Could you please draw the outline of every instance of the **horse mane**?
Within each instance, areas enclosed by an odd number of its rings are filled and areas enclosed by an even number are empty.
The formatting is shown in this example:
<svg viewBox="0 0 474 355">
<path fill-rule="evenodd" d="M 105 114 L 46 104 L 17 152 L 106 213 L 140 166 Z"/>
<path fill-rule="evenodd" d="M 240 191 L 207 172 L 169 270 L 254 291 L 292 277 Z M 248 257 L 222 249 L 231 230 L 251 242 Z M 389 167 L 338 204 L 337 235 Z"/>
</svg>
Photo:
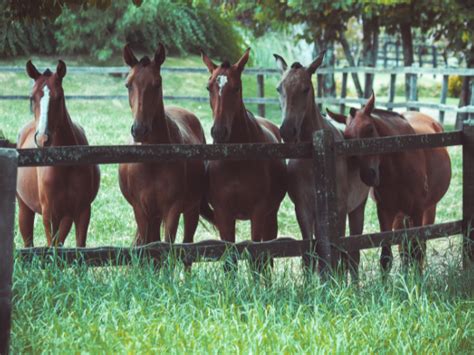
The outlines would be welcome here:
<svg viewBox="0 0 474 355">
<path fill-rule="evenodd" d="M 296 69 L 303 68 L 302 64 L 298 62 L 294 62 L 291 66 L 291 69 Z"/>
<path fill-rule="evenodd" d="M 405 120 L 407 119 L 402 115 L 396 112 L 382 109 L 377 109 L 377 108 L 372 111 L 372 114 L 374 114 L 377 116 L 378 116 L 383 119 L 389 119 L 394 117 L 395 116 L 398 118 Z"/>
<path fill-rule="evenodd" d="M 231 66 L 230 62 L 228 60 L 225 60 L 223 63 L 222 61 L 221 68 L 230 68 Z"/>
<path fill-rule="evenodd" d="M 43 75 L 48 77 L 52 75 L 53 74 L 48 67 L 44 72 Z"/>
<path fill-rule="evenodd" d="M 151 62 L 150 58 L 147 56 L 142 57 L 139 61 L 139 65 L 140 64 L 145 67 L 146 66 L 150 64 Z"/>
</svg>

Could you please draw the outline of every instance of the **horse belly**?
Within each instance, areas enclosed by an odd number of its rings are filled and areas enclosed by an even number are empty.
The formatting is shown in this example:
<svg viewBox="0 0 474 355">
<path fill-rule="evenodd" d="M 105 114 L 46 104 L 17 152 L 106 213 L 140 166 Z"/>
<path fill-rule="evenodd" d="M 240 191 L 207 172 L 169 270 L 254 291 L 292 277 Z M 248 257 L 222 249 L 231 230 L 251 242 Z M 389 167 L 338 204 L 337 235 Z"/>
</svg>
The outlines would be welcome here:
<svg viewBox="0 0 474 355">
<path fill-rule="evenodd" d="M 149 214 L 165 214 L 171 206 L 177 203 L 182 203 L 186 193 L 187 188 L 184 176 L 184 171 L 181 166 L 170 166 L 170 164 L 165 165 L 161 164 L 152 166 L 143 164 L 126 164 L 126 166 L 121 166 L 120 173 L 121 186 L 122 192 L 131 205 L 142 208 Z"/>
<path fill-rule="evenodd" d="M 210 202 L 214 209 L 222 210 L 238 219 L 249 219 L 255 209 L 263 204 L 269 204 L 271 197 L 271 189 L 270 184 L 266 184 L 268 174 L 262 166 L 254 170 L 245 163 L 236 165 L 234 161 L 229 164 L 211 164 L 209 172 L 210 176 Z"/>
<path fill-rule="evenodd" d="M 30 209 L 36 213 L 41 213 L 41 207 L 38 189 L 37 172 L 37 168 L 33 167 L 24 167 L 18 169 L 17 184 L 17 195 Z"/>
</svg>

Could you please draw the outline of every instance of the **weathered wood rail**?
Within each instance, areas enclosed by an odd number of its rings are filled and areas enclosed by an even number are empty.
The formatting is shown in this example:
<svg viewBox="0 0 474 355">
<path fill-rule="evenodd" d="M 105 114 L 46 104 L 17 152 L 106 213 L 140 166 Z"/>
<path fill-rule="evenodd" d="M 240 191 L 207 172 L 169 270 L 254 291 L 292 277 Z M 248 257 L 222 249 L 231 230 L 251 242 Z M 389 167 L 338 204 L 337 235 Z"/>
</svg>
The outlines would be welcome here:
<svg viewBox="0 0 474 355">
<path fill-rule="evenodd" d="M 474 77 L 474 69 L 458 68 L 395 67 L 391 68 L 356 67 L 345 67 L 341 68 L 318 68 L 318 77 L 325 75 L 342 74 L 342 84 L 339 97 L 327 97 L 322 95 L 322 91 L 318 90 L 316 100 L 319 104 L 330 105 L 339 105 L 341 113 L 345 110 L 347 105 L 354 105 L 365 104 L 366 99 L 371 93 L 362 93 L 356 98 L 347 97 L 348 87 L 348 75 L 355 76 L 362 73 L 367 80 L 368 75 L 390 75 L 390 83 L 386 102 L 378 96 L 377 105 L 391 110 L 399 108 L 406 108 L 414 110 L 425 109 L 439 110 L 439 119 L 443 124 L 446 112 L 467 113 L 474 113 L 474 105 L 459 107 L 447 104 L 448 87 L 449 77 L 455 75 L 466 77 Z M 259 116 L 265 116 L 265 109 L 267 104 L 278 104 L 278 99 L 265 97 L 265 77 L 271 75 L 280 75 L 278 70 L 274 69 L 254 68 L 248 68 L 243 73 L 247 75 L 256 76 L 257 93 L 258 97 L 244 98 L 245 103 L 258 105 L 258 112 Z M 428 74 L 443 76 L 439 103 L 418 102 L 417 86 L 419 76 Z M 128 68 L 124 67 L 69 67 L 67 72 L 75 74 L 124 75 L 128 73 Z M 72 100 L 125 100 L 129 97 L 125 95 L 67 95 L 65 99 Z M 208 74 L 207 69 L 203 68 L 164 67 L 160 70 L 164 73 L 189 74 Z M 407 82 L 405 86 L 405 101 L 395 102 L 396 94 L 396 85 L 397 79 L 402 74 Z M 208 102 L 208 97 L 183 95 L 164 95 L 165 100 L 178 100 L 200 102 Z M 30 96 L 10 94 L 8 95 L 0 95 L 0 100 L 28 100 Z M 15 73 L 24 72 L 24 67 L 2 66 L 0 72 L 11 72 Z"/>
<path fill-rule="evenodd" d="M 37 259 L 72 264 L 78 262 L 93 266 L 118 265 L 127 264 L 137 258 L 162 260 L 172 253 L 179 259 L 188 262 L 212 260 L 220 260 L 228 253 L 235 253 L 238 258 L 255 257 L 265 254 L 275 257 L 294 257 L 308 254 L 315 255 L 316 243 L 320 245 L 317 257 L 324 272 L 330 272 L 335 263 L 335 251 L 344 252 L 378 247 L 382 244 L 400 244 L 404 239 L 419 238 L 427 240 L 461 234 L 464 236 L 463 251 L 463 264 L 467 267 L 474 262 L 474 145 L 474 119 L 466 121 L 462 131 L 429 135 L 416 135 L 334 142 L 331 135 L 324 131 L 316 132 L 312 143 L 285 144 L 242 144 L 194 145 L 105 146 L 77 147 L 62 147 L 39 149 L 13 149 L 8 141 L 0 141 L 0 150 L 0 215 L 0 297 L 0 353 L 8 353 L 11 313 L 11 291 L 14 247 L 13 243 L 14 231 L 16 176 L 18 168 L 30 166 L 122 163 L 127 162 L 145 162 L 174 159 L 229 159 L 252 160 L 276 158 L 299 158 L 312 159 L 315 173 L 316 202 L 318 213 L 317 240 L 297 240 L 293 238 L 283 238 L 261 243 L 244 242 L 232 244 L 216 240 L 211 240 L 190 244 L 169 244 L 160 242 L 141 247 L 129 248 L 108 247 L 90 248 L 30 248 L 17 250 L 18 257 L 27 260 Z M 463 216 L 462 220 L 396 231 L 345 237 L 336 234 L 335 225 L 335 199 L 337 187 L 334 176 L 335 166 L 335 156 L 339 154 L 352 156 L 375 153 L 388 154 L 401 151 L 449 146 L 463 145 Z"/>
</svg>

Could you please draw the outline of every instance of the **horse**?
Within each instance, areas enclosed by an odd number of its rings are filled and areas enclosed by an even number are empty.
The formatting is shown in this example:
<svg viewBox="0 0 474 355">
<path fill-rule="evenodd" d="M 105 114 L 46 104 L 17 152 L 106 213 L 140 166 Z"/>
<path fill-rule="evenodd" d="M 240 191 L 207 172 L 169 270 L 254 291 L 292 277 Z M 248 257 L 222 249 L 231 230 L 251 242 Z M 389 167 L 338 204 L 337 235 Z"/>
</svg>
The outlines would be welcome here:
<svg viewBox="0 0 474 355">
<path fill-rule="evenodd" d="M 273 54 L 282 77 L 277 86 L 282 113 L 282 123 L 280 129 L 281 136 L 285 142 L 311 142 L 314 132 L 325 129 L 330 131 L 337 142 L 343 140 L 342 132 L 324 118 L 316 105 L 312 77 L 322 62 L 325 52 L 323 52 L 306 68 L 298 62 L 293 63 L 289 68 L 284 58 L 277 54 Z M 360 179 L 358 166 L 354 161 L 343 156 L 338 156 L 336 162 L 338 230 L 338 236 L 345 235 L 346 219 L 348 215 L 351 235 L 363 233 L 364 213 L 369 189 Z M 314 181 L 313 164 L 311 159 L 290 159 L 288 163 L 288 193 L 295 207 L 295 211 L 303 239 L 307 240 L 318 237 L 316 233 L 317 220 L 316 213 L 316 199 Z M 354 281 L 358 280 L 358 267 L 361 253 L 357 251 L 342 255 L 343 268 L 349 267 Z M 303 259 L 305 268 L 311 266 L 311 260 L 307 254 Z M 334 259 L 332 267 L 334 267 L 339 257 L 337 253 L 333 252 Z M 320 265 L 320 269 L 326 266 Z M 317 252 L 320 253 L 317 245 Z"/>
<path fill-rule="evenodd" d="M 33 231 L 35 214 L 42 215 L 48 246 L 63 245 L 74 221 L 76 232 L 76 246 L 85 247 L 91 212 L 91 205 L 98 192 L 100 181 L 100 171 L 97 165 L 84 165 L 80 166 L 62 166 L 26 167 L 18 169 L 17 190 L 17 197 L 19 205 L 19 226 L 25 247 L 33 247 Z M 28 123 L 20 130 L 17 143 L 17 148 L 37 148 L 44 149 L 48 147 L 88 145 L 85 133 L 82 127 L 72 121 L 66 107 L 62 81 L 66 74 L 66 64 L 59 59 L 55 74 L 48 69 L 41 74 L 31 61 L 27 61 L 26 68 L 27 74 L 34 80 L 34 84 L 30 100 L 32 110 L 34 114 L 34 119 Z"/>
<path fill-rule="evenodd" d="M 236 220 L 250 220 L 251 226 L 251 240 L 255 242 L 267 241 L 277 238 L 278 230 L 277 215 L 281 202 L 286 194 L 287 182 L 286 164 L 283 160 L 274 159 L 266 160 L 210 161 L 209 166 L 209 201 L 214 211 L 215 224 L 222 240 L 235 243 L 235 228 Z M 215 144 L 230 143 L 281 143 L 281 138 L 277 126 L 266 119 L 254 116 L 244 105 L 243 99 L 241 75 L 249 58 L 250 48 L 248 48 L 239 60 L 232 66 L 227 60 L 218 66 L 202 51 L 202 59 L 211 74 L 207 87 L 210 97 L 210 105 L 213 117 L 213 125 L 211 129 L 211 135 Z"/>
<path fill-rule="evenodd" d="M 360 168 L 360 176 L 363 182 L 373 188 L 373 193 L 377 206 L 378 217 L 381 231 L 387 231 L 404 228 L 404 220 L 408 220 L 408 225 L 416 227 L 424 225 L 429 225 L 435 222 L 437 204 L 448 190 L 451 178 L 451 164 L 448 152 L 444 146 L 439 148 L 420 149 L 380 155 L 375 153 L 358 157 Z M 418 112 L 407 112 L 400 114 L 375 108 L 375 96 L 373 92 L 364 108 L 360 109 L 351 108 L 348 116 L 333 113 L 329 113 L 331 117 L 337 121 L 346 125 L 344 135 L 346 139 L 356 139 L 421 134 L 443 133 L 443 127 L 428 115 Z M 422 271 L 426 249 L 426 241 L 414 240 L 410 242 L 404 241 L 400 247 L 403 268 L 407 268 L 415 262 L 418 271 Z M 390 271 L 393 258 L 391 247 L 386 245 L 381 250 L 380 265 L 384 273 Z"/>
<path fill-rule="evenodd" d="M 175 242 L 180 215 L 184 215 L 184 243 L 192 243 L 199 219 L 201 205 L 206 183 L 205 163 L 201 160 L 158 162 L 119 164 L 119 183 L 122 194 L 133 208 L 138 230 L 134 241 L 134 245 L 142 245 L 161 240 L 160 228 L 163 221 L 164 227 L 165 241 Z M 166 56 L 164 45 L 160 42 L 152 60 L 147 55 L 138 60 L 128 44 L 123 48 L 123 60 L 130 68 L 126 83 L 133 120 L 131 131 L 134 144 L 205 144 L 204 132 L 198 118 L 191 112 L 179 107 L 164 106 L 162 81 L 160 70 Z"/>
</svg>

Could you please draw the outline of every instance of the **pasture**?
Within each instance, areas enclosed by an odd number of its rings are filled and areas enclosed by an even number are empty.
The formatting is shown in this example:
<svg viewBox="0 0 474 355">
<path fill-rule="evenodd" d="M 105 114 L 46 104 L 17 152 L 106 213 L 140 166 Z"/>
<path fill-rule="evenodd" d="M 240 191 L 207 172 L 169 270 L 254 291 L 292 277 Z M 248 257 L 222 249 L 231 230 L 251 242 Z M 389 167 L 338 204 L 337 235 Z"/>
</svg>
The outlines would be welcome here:
<svg viewBox="0 0 474 355">
<path fill-rule="evenodd" d="M 473 273 L 460 273 L 460 237 L 428 243 L 428 270 L 421 281 L 400 274 L 398 261 L 387 285 L 381 283 L 378 268 L 378 250 L 364 252 L 361 267 L 361 285 L 357 288 L 337 281 L 324 287 L 317 278 L 304 280 L 298 259 L 278 261 L 270 282 L 256 281 L 245 265 L 234 276 L 224 274 L 219 263 L 194 265 L 191 275 L 184 273 L 181 266 L 165 267 L 158 271 L 150 265 L 133 265 L 129 267 L 90 269 L 79 267 L 64 269 L 16 262 L 14 280 L 12 352 L 59 352 L 74 351 L 93 352 L 106 351 L 129 352 L 155 351 L 178 352 L 188 351 L 205 352 L 310 351 L 316 349 L 322 352 L 388 352 L 399 351 L 424 352 L 472 352 L 474 331 L 472 306 L 474 283 Z M 101 166 L 102 179 L 98 197 L 93 204 L 92 219 L 87 242 L 88 246 L 111 245 L 130 246 L 136 228 L 132 210 L 121 194 L 118 185 L 118 167 L 114 165 Z M 70 116 L 85 128 L 91 145 L 128 144 L 132 119 L 127 100 L 107 101 L 67 101 Z M 108 76 L 66 75 L 64 86 L 66 94 L 125 94 L 124 79 Z M 449 148 L 453 166 L 453 177 L 449 191 L 439 205 L 437 223 L 461 218 L 461 148 Z M 207 96 L 205 74 L 180 75 L 163 73 L 164 94 Z M 0 107 L 0 128 L 7 137 L 15 141 L 17 130 L 31 118 L 27 101 L 3 101 Z M 1 94 L 29 94 L 31 83 L 25 74 L 0 74 Z M 300 236 L 293 206 L 287 196 L 279 211 L 279 235 Z M 185 107 L 198 115 L 210 142 L 211 113 L 208 103 L 167 102 Z M 371 200 L 366 210 L 365 232 L 379 231 L 374 205 Z M 183 59 L 168 58 L 166 66 L 203 66 L 199 58 L 190 57 Z M 201 222 L 195 237 L 196 241 L 217 237 L 217 232 L 208 224 Z M 256 96 L 255 78 L 244 76 L 244 97 Z M 249 239 L 249 222 L 239 222 L 237 232 L 237 241 Z M 38 218 L 35 228 L 35 246 L 45 245 L 43 227 Z M 275 86 L 278 80 L 277 76 L 266 79 L 266 95 L 276 97 Z M 276 123 L 280 122 L 279 106 L 267 106 L 267 117 Z M 42 58 L 34 63 L 54 67 L 56 62 L 49 58 Z M 22 242 L 16 228 L 15 244 L 21 248 Z M 74 236 L 70 234 L 65 246 L 74 246 Z M 180 226 L 177 241 L 181 241 L 183 231 Z M 23 66 L 26 60 L 15 60 L 15 64 Z M 248 105 L 249 109 L 256 113 L 256 105 Z M 78 62 L 65 59 L 69 66 Z"/>
</svg>

